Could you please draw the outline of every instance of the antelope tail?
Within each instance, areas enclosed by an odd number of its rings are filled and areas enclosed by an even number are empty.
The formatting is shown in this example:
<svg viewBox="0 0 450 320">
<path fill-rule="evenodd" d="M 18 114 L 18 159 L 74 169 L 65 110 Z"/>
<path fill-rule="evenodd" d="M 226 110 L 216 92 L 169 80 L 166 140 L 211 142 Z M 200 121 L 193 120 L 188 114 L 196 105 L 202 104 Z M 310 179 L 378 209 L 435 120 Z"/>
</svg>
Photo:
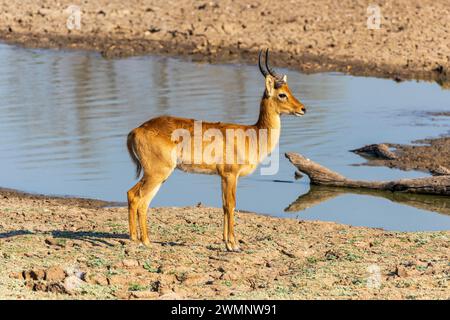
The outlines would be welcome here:
<svg viewBox="0 0 450 320">
<path fill-rule="evenodd" d="M 142 170 L 142 166 L 139 159 L 136 154 L 135 139 L 135 135 L 134 130 L 128 134 L 127 139 L 127 146 L 130 157 L 133 162 L 136 166 L 136 178 L 139 178 L 140 175 Z"/>
</svg>

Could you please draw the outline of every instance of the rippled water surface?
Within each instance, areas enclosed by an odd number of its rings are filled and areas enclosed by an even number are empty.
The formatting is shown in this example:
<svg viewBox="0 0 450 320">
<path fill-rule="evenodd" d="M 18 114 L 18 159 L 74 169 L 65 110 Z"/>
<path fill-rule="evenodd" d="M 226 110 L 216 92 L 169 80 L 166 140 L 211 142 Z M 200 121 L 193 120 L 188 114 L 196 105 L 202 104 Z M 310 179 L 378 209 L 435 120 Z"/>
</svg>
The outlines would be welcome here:
<svg viewBox="0 0 450 320">
<path fill-rule="evenodd" d="M 215 121 L 235 122 L 244 124 L 256 122 L 264 83 L 255 66 L 200 64 L 159 57 L 142 57 L 108 61 L 93 53 L 33 50 L 0 45 L 0 168 L 0 186 L 47 194 L 70 195 L 125 201 L 127 189 L 133 185 L 134 169 L 126 151 L 125 138 L 129 131 L 151 117 L 164 114 Z M 438 136 L 449 131 L 448 118 L 426 116 L 427 111 L 450 110 L 450 92 L 443 90 L 436 84 L 409 82 L 398 83 L 388 80 L 333 74 L 304 75 L 290 70 L 279 70 L 288 73 L 290 88 L 308 108 L 307 116 L 300 118 L 286 116 L 282 120 L 280 171 L 274 176 L 261 176 L 258 172 L 239 181 L 237 208 L 273 215 L 334 221 L 356 225 L 372 226 L 395 230 L 437 230 L 450 228 L 449 199 L 431 199 L 435 206 L 429 206 L 427 199 L 418 207 L 367 194 L 340 194 L 305 210 L 286 213 L 284 209 L 310 189 L 307 179 L 293 180 L 294 168 L 282 155 L 285 151 L 296 151 L 349 177 L 364 179 L 390 179 L 425 175 L 420 173 L 353 165 L 364 162 L 362 158 L 347 151 L 367 144 L 382 142 L 408 143 L 415 139 Z M 221 207 L 219 177 L 187 174 L 176 171 L 163 186 L 151 206 L 175 206 L 194 205 L 201 201 L 204 205 Z M 437 205 L 444 214 L 434 212 Z"/>
</svg>

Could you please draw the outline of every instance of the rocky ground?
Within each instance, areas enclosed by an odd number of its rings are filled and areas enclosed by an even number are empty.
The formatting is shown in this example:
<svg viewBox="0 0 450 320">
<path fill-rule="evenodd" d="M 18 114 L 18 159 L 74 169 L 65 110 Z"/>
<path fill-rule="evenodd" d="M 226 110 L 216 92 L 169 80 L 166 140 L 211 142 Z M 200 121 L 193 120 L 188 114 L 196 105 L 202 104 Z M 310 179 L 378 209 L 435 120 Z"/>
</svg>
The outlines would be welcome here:
<svg viewBox="0 0 450 320">
<path fill-rule="evenodd" d="M 450 47 L 450 3 L 446 0 L 416 0 L 376 1 L 381 11 L 381 24 L 379 30 L 369 30 L 367 26 L 369 2 L 349 0 L 333 1 L 329 0 L 315 1 L 278 1 L 258 0 L 251 3 L 235 0 L 212 1 L 180 0 L 174 6 L 173 2 L 158 0 L 153 1 L 135 0 L 125 1 L 111 0 L 84 1 L 72 0 L 44 0 L 39 2 L 28 0 L 0 0 L 0 39 L 12 43 L 35 47 L 46 47 L 92 49 L 99 51 L 106 57 L 117 57 L 150 53 L 187 56 L 194 59 L 216 62 L 233 61 L 256 62 L 256 51 L 264 47 L 270 47 L 275 55 L 274 65 L 287 66 L 308 72 L 325 71 L 341 71 L 359 75 L 371 75 L 389 77 L 399 80 L 412 78 L 436 80 L 445 87 L 449 87 Z M 80 28 L 67 29 L 67 21 L 69 14 L 67 10 L 70 5 L 78 5 L 81 10 Z"/>
<path fill-rule="evenodd" d="M 246 298 L 303 299 L 450 299 L 450 232 L 389 232 L 379 229 L 355 227 L 333 223 L 282 219 L 247 213 L 238 213 L 236 226 L 243 253 L 230 253 L 225 251 L 221 239 L 222 210 L 213 208 L 197 207 L 151 209 L 149 216 L 152 243 L 150 248 L 136 245 L 127 239 L 127 209 L 122 207 L 104 207 L 107 203 L 93 200 L 56 198 L 30 195 L 8 190 L 0 190 L 0 299 L 156 299 L 215 298 L 238 299 Z"/>
</svg>

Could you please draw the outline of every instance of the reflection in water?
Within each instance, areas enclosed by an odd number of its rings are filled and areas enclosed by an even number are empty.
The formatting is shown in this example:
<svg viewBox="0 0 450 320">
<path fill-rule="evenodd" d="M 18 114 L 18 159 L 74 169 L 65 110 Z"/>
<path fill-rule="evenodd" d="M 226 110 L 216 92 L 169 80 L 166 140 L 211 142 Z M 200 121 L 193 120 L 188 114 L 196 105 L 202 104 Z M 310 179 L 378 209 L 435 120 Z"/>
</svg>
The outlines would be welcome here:
<svg viewBox="0 0 450 320">
<path fill-rule="evenodd" d="M 423 210 L 433 211 L 441 214 L 450 215 L 450 197 L 405 193 L 374 190 L 365 189 L 343 188 L 321 186 L 311 185 L 309 192 L 301 195 L 284 210 L 287 212 L 295 212 L 302 211 L 342 195 L 347 194 L 365 195 L 387 199 L 393 202 L 417 208 Z"/>
<path fill-rule="evenodd" d="M 126 152 L 125 141 L 128 132 L 148 119 L 163 114 L 214 121 L 245 123 L 254 123 L 258 117 L 259 103 L 264 87 L 264 82 L 255 66 L 211 65 L 192 63 L 159 57 L 137 57 L 118 60 L 105 60 L 95 53 L 34 50 L 0 45 L 0 186 L 41 193 L 83 196 L 115 201 L 126 201 L 125 191 L 134 184 L 133 175 L 134 170 Z M 425 111 L 450 110 L 450 92 L 441 90 L 436 84 L 408 82 L 398 84 L 389 80 L 362 78 L 333 74 L 304 75 L 288 70 L 278 70 L 288 74 L 289 84 L 294 94 L 306 105 L 308 112 L 304 118 L 283 117 L 280 145 L 280 154 L 297 151 L 351 178 L 384 180 L 419 176 L 415 173 L 379 168 L 354 167 L 350 164 L 360 161 L 357 156 L 347 151 L 367 144 L 381 142 L 408 143 L 412 140 L 440 134 L 448 130 L 448 122 L 438 122 L 422 115 Z M 345 223 L 408 230 L 418 229 L 425 230 L 450 228 L 450 219 L 445 220 L 439 215 L 424 215 L 422 210 L 390 204 L 378 199 L 375 206 L 358 211 L 356 207 L 360 198 L 344 197 L 338 201 L 330 201 L 332 206 L 318 212 L 313 209 L 305 211 L 307 219 L 329 219 L 329 209 L 336 213 L 334 220 Z M 307 186 L 301 181 L 293 181 L 293 168 L 284 157 L 280 157 L 280 171 L 273 177 L 260 176 L 258 172 L 239 181 L 237 209 L 261 212 L 283 217 L 284 206 L 301 192 L 307 192 Z M 175 172 L 156 196 L 153 206 L 173 206 L 192 205 L 199 202 L 216 207 L 221 207 L 220 184 L 217 177 L 194 175 Z M 373 210 L 381 210 L 387 214 L 382 220 L 374 220 Z M 408 226 L 403 223 L 405 216 L 415 217 Z M 290 181 L 294 183 L 278 183 L 273 181 Z"/>
</svg>

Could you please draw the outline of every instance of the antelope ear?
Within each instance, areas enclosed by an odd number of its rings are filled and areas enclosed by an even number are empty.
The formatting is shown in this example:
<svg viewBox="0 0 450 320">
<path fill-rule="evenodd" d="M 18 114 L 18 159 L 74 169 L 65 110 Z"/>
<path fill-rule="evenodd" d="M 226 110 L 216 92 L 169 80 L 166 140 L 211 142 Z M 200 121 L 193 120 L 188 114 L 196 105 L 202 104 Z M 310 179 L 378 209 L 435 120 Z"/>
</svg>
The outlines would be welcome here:
<svg viewBox="0 0 450 320">
<path fill-rule="evenodd" d="M 287 75 L 284 75 L 283 78 L 283 82 L 287 83 Z"/>
<path fill-rule="evenodd" d="M 270 98 L 272 96 L 274 91 L 274 87 L 275 83 L 273 78 L 270 75 L 265 78 L 266 93 Z"/>
</svg>

